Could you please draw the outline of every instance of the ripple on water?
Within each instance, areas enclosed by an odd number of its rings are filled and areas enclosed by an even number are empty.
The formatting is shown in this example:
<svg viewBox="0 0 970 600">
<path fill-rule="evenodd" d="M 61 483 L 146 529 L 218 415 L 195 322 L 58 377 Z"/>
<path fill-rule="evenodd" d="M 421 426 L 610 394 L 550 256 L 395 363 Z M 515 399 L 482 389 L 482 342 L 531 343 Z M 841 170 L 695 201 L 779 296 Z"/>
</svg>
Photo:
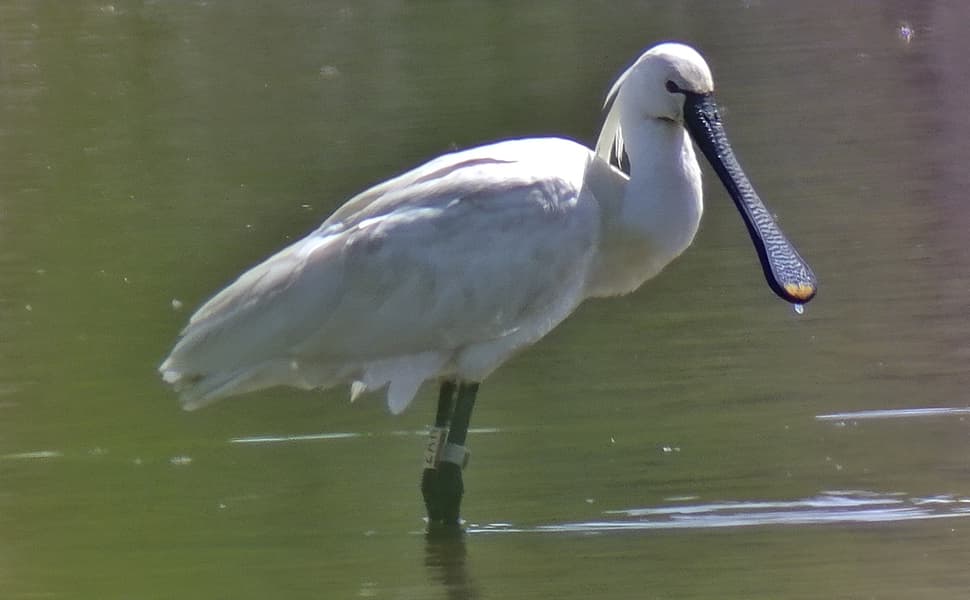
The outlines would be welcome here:
<svg viewBox="0 0 970 600">
<path fill-rule="evenodd" d="M 64 456 L 60 451 L 50 450 L 41 450 L 39 451 L 31 451 L 5 454 L 0 456 L 0 459 L 7 460 L 31 460 L 57 458 Z"/>
<path fill-rule="evenodd" d="M 680 503 L 669 505 L 604 511 L 604 519 L 584 522 L 552 524 L 523 528 L 504 523 L 469 526 L 471 533 L 505 532 L 566 532 L 599 533 L 603 532 L 672 529 L 693 529 L 785 525 L 803 525 L 845 523 L 874 523 L 964 517 L 970 516 L 970 499 L 946 495 L 927 497 L 909 497 L 902 493 L 882 493 L 854 490 L 841 491 L 826 491 L 809 498 L 787 501 L 731 501 L 692 504 Z"/>
<path fill-rule="evenodd" d="M 291 435 L 265 435 L 231 438 L 228 443 L 237 444 L 264 444 L 326 440 L 337 440 L 366 437 L 375 437 L 381 434 L 353 432 L 323 432 L 318 433 Z M 395 436 L 422 436 L 428 434 L 428 430 L 415 430 L 413 431 L 395 431 L 388 434 Z M 468 434 L 497 433 L 503 430 L 497 428 L 468 428 Z"/>
<path fill-rule="evenodd" d="M 940 417 L 970 414 L 970 407 L 931 407 L 929 408 L 915 408 L 872 410 L 836 413 L 817 415 L 815 419 L 821 421 L 843 421 L 911 418 L 934 417 Z"/>
</svg>

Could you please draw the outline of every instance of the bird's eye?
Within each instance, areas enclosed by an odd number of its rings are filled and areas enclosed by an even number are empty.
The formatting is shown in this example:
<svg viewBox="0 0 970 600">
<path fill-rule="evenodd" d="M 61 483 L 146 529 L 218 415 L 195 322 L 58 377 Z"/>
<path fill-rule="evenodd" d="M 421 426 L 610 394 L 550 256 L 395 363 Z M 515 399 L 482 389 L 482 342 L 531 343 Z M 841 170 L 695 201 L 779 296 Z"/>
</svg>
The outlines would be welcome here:
<svg viewBox="0 0 970 600">
<path fill-rule="evenodd" d="M 683 92 L 682 91 L 677 84 L 670 80 L 668 80 L 665 85 L 668 92 L 673 93 Z"/>
</svg>

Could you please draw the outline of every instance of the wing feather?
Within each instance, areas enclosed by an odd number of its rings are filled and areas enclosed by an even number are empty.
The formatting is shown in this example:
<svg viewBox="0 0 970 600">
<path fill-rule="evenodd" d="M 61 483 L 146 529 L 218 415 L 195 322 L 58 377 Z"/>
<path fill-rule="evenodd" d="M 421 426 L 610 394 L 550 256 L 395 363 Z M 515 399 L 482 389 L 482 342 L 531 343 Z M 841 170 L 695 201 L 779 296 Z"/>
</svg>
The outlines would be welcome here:
<svg viewBox="0 0 970 600">
<path fill-rule="evenodd" d="M 527 148 L 508 142 L 443 157 L 359 195 L 335 212 L 319 229 L 245 273 L 196 312 L 168 359 L 160 367 L 166 380 L 182 388 L 184 400 L 195 405 L 240 391 L 281 383 L 313 388 L 362 377 L 368 363 L 422 354 L 428 369 L 441 369 L 452 354 L 468 346 L 514 334 L 550 306 L 562 304 L 563 285 L 588 263 L 599 229 L 595 207 L 581 197 L 583 163 L 559 176 L 546 158 L 553 148 L 579 162 L 589 159 L 591 152 L 566 140 L 548 140 L 544 148 L 531 139 Z M 395 406 L 403 408 L 421 380 L 399 384 Z"/>
</svg>

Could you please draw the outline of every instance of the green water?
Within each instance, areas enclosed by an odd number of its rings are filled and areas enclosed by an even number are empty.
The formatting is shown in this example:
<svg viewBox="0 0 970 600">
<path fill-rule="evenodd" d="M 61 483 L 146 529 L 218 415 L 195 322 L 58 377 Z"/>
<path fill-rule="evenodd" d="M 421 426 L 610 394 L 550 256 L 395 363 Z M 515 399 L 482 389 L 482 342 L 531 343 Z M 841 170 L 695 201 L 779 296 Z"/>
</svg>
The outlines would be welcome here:
<svg viewBox="0 0 970 600">
<path fill-rule="evenodd" d="M 0 598 L 965 598 L 970 588 L 970 428 L 961 409 L 970 405 L 970 253 L 967 249 L 970 73 L 965 69 L 967 8 L 955 2 L 812 3 L 695 1 L 678 3 L 258 2 L 22 2 L 0 3 Z M 312 229 L 350 195 L 444 151 L 507 137 L 556 134 L 591 143 L 599 129 L 599 106 L 612 80 L 644 47 L 668 38 L 698 46 L 712 64 L 728 132 L 750 178 L 821 279 L 819 296 L 800 317 L 767 290 L 740 219 L 713 178 L 707 179 L 706 218 L 693 248 L 635 295 L 588 303 L 543 341 L 504 366 L 481 387 L 463 512 L 471 530 L 462 542 L 426 542 L 418 486 L 425 428 L 433 418 L 435 390 L 428 386 L 404 415 L 392 418 L 373 396 L 349 405 L 345 389 L 322 393 L 272 389 L 185 414 L 154 373 L 193 308 L 247 267 Z M 944 414 L 816 419 L 835 412 L 951 407 Z M 256 442 L 251 439 L 336 433 L 353 436 Z"/>
</svg>

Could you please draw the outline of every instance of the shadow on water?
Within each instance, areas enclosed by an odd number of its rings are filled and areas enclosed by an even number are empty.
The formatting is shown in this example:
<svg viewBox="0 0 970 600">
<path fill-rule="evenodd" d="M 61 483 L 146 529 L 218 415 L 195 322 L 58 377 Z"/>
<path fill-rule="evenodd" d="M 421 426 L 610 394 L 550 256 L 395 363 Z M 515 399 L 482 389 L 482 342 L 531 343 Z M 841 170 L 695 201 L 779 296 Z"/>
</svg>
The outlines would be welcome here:
<svg viewBox="0 0 970 600">
<path fill-rule="evenodd" d="M 731 501 L 690 504 L 686 498 L 667 506 L 647 507 L 605 511 L 606 518 L 593 521 L 553 524 L 522 528 L 507 523 L 470 526 L 468 533 L 519 533 L 534 532 L 601 533 L 617 531 L 684 529 L 701 529 L 780 525 L 803 525 L 845 523 L 876 523 L 948 518 L 970 517 L 970 499 L 945 495 L 929 497 L 909 497 L 903 493 L 882 493 L 853 490 L 840 491 L 826 491 L 812 497 L 789 501 Z"/>
</svg>

